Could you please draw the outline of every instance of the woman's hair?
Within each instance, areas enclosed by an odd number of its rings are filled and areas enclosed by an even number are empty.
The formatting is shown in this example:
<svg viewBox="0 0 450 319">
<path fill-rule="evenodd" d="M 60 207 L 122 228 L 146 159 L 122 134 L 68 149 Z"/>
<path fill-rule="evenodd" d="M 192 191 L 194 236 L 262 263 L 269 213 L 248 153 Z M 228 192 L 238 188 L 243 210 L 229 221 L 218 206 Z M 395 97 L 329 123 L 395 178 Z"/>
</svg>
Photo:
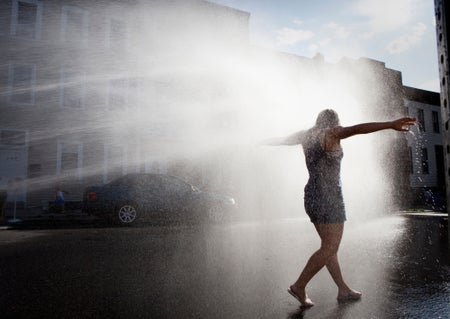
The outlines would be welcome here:
<svg viewBox="0 0 450 319">
<path fill-rule="evenodd" d="M 329 128 L 337 126 L 340 124 L 339 118 L 337 112 L 331 109 L 325 109 L 319 113 L 318 117 L 317 117 L 315 126 L 318 128 Z"/>
</svg>

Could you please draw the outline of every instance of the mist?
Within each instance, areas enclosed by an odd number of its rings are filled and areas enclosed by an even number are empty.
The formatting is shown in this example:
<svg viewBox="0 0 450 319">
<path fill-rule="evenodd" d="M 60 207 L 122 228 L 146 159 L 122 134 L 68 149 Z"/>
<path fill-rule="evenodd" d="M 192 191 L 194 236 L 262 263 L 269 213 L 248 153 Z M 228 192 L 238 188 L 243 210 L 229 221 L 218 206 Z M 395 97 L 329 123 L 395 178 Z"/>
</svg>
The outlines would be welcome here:
<svg viewBox="0 0 450 319">
<path fill-rule="evenodd" d="M 37 70 L 38 84 L 34 88 L 35 100 L 54 101 L 22 125 L 29 126 L 30 159 L 42 145 L 59 141 L 59 149 L 52 148 L 38 178 L 27 180 L 28 191 L 42 191 L 57 182 L 76 184 L 71 195 L 74 199 L 81 196 L 80 185 L 107 182 L 117 176 L 131 172 L 156 172 L 176 175 L 204 190 L 216 191 L 235 197 L 244 219 L 305 217 L 303 205 L 303 189 L 308 177 L 301 146 L 265 146 L 260 143 L 267 138 L 286 135 L 313 127 L 317 115 L 322 109 L 332 108 L 337 111 L 344 126 L 361 122 L 385 120 L 401 114 L 386 96 L 386 88 L 377 86 L 386 82 L 372 78 L 374 69 L 368 61 L 347 59 L 333 64 L 327 62 L 320 54 L 311 59 L 255 47 L 248 43 L 248 13 L 201 1 L 143 1 L 124 6 L 95 2 L 90 9 L 90 21 L 97 21 L 88 26 L 88 37 L 74 43 L 63 42 L 57 37 L 41 49 L 42 57 L 29 57 L 45 67 Z M 372 135 L 360 136 L 343 141 L 344 154 L 342 180 L 348 215 L 356 220 L 393 210 L 392 167 L 386 164 L 384 155 L 390 152 L 391 141 L 400 138 L 386 131 Z M 78 153 L 71 168 L 58 167 L 56 177 L 52 169 L 55 154 Z M 115 19 L 105 21 L 104 12 Z M 54 25 L 60 24 L 55 15 Z M 114 32 L 106 30 L 108 24 Z M 62 48 L 56 53 L 54 47 Z"/>
</svg>

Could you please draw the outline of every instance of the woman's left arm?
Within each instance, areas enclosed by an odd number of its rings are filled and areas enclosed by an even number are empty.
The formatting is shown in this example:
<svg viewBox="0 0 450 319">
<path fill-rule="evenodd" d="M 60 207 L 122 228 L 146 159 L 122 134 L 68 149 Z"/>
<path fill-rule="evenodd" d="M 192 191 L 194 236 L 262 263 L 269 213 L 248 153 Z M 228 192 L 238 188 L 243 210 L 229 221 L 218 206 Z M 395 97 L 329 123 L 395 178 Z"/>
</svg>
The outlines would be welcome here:
<svg viewBox="0 0 450 319">
<path fill-rule="evenodd" d="M 347 127 L 337 127 L 332 129 L 332 133 L 339 139 L 344 139 L 355 135 L 373 133 L 382 130 L 389 129 L 393 129 L 397 131 L 408 131 L 408 126 L 415 124 L 416 119 L 412 117 L 405 117 L 393 121 L 381 122 L 376 122 L 364 123 L 353 126 Z"/>
</svg>

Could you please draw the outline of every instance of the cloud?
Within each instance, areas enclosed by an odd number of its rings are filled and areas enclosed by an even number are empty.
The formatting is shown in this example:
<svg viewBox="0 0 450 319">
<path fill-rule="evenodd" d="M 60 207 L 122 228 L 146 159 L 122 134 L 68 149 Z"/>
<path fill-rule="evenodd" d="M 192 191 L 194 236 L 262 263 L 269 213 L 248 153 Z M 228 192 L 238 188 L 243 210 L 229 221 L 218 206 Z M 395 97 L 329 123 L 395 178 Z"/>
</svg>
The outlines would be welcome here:
<svg viewBox="0 0 450 319">
<path fill-rule="evenodd" d="M 303 25 L 303 21 L 299 19 L 294 19 L 293 22 L 295 25 L 299 25 L 297 26 Z"/>
<path fill-rule="evenodd" d="M 320 48 L 320 46 L 314 43 L 312 44 L 310 44 L 307 49 L 311 52 L 314 53 L 318 52 Z"/>
<path fill-rule="evenodd" d="M 350 28 L 347 27 L 342 25 L 339 25 L 333 22 L 327 24 L 326 25 L 325 23 L 324 28 L 330 31 L 337 37 L 341 39 L 345 39 L 349 37 L 351 33 Z"/>
<path fill-rule="evenodd" d="M 386 48 L 389 53 L 394 54 L 399 54 L 408 50 L 416 45 L 421 42 L 427 28 L 425 24 L 419 22 L 412 30 L 411 34 L 404 35 L 392 41 L 388 44 Z"/>
<path fill-rule="evenodd" d="M 357 14 L 368 18 L 369 25 L 371 26 L 373 32 L 386 32 L 398 29 L 406 25 L 414 18 L 421 8 L 424 1 L 422 0 L 379 0 L 375 1 L 371 0 L 358 0 L 354 7 L 354 12 Z"/>
<path fill-rule="evenodd" d="M 286 27 L 276 31 L 277 37 L 276 35 L 276 40 L 279 45 L 293 45 L 299 42 L 303 41 L 308 40 L 314 37 L 315 34 L 311 31 L 310 30 L 294 29 Z"/>
</svg>

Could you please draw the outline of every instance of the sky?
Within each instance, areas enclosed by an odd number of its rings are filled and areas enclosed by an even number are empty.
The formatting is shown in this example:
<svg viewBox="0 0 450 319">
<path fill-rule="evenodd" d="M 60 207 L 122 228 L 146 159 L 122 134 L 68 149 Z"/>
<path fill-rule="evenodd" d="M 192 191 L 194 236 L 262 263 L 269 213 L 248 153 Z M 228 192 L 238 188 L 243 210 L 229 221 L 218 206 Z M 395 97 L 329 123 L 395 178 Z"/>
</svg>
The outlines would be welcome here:
<svg viewBox="0 0 450 319">
<path fill-rule="evenodd" d="M 309 0 L 209 0 L 224 5 L 250 13 L 250 44 L 307 57 L 313 57 L 320 52 L 328 63 L 335 63 L 344 57 L 357 59 L 361 57 L 365 57 L 384 62 L 387 68 L 401 71 L 404 85 L 432 91 L 439 92 L 439 81 L 438 58 L 436 36 L 434 0 L 323 0 L 319 1 Z"/>
</svg>

